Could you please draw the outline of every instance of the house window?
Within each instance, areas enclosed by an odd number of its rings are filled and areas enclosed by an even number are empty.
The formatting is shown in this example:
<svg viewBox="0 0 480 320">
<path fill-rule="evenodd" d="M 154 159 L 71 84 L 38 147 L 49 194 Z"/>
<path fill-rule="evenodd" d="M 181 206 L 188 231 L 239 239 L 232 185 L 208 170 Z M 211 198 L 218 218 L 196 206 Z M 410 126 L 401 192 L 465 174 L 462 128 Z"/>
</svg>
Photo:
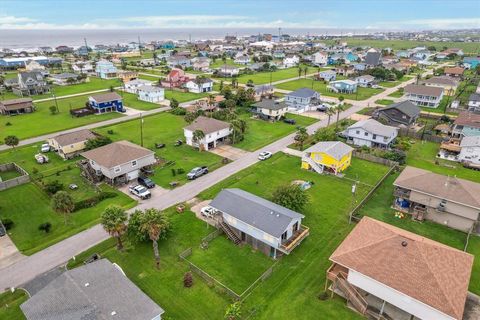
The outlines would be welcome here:
<svg viewBox="0 0 480 320">
<path fill-rule="evenodd" d="M 287 238 L 287 231 L 286 231 L 282 234 L 281 238 L 282 240 L 286 240 Z"/>
<path fill-rule="evenodd" d="M 360 134 L 360 131 L 358 130 L 356 130 L 356 134 Z"/>
<path fill-rule="evenodd" d="M 114 171 L 115 173 L 119 173 L 121 171 L 121 167 L 120 166 L 116 166 L 115 168 L 114 166 Z"/>
<path fill-rule="evenodd" d="M 376 139 L 377 135 L 375 134 L 373 134 L 373 139 Z"/>
<path fill-rule="evenodd" d="M 135 160 L 133 161 L 132 162 L 132 167 L 136 166 L 137 165 L 137 161 Z"/>
<path fill-rule="evenodd" d="M 90 164 L 93 165 L 95 165 L 95 162 L 92 160 L 90 160 Z"/>
<path fill-rule="evenodd" d="M 364 135 L 367 136 L 368 136 L 368 132 L 365 132 Z"/>
</svg>

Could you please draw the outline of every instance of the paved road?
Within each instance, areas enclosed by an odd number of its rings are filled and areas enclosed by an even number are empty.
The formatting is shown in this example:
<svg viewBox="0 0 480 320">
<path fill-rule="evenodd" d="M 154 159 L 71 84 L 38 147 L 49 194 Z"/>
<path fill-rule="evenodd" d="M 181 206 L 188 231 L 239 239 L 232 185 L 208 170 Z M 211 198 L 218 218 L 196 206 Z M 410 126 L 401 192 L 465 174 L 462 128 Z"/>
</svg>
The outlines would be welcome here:
<svg viewBox="0 0 480 320">
<path fill-rule="evenodd" d="M 70 258 L 103 241 L 109 237 L 99 224 L 93 227 L 60 242 L 31 256 L 26 257 L 14 264 L 0 270 L 0 292 L 4 289 L 19 286 L 34 278 L 34 277 L 68 261 Z M 139 205 L 134 209 L 143 209 L 153 207 L 160 209 L 164 209 L 172 206 L 178 203 L 184 202 L 194 197 L 199 193 L 225 179 L 241 170 L 246 168 L 254 164 L 258 161 L 257 156 L 260 151 L 267 150 L 275 153 L 284 150 L 287 146 L 293 142 L 294 133 L 274 142 L 269 145 L 254 152 L 247 154 L 239 159 L 216 170 L 207 175 Z M 354 106 L 345 111 L 340 114 L 340 119 L 344 119 L 357 112 L 374 101 L 395 91 L 398 87 L 388 89 L 384 92 L 367 100 L 359 102 L 355 102 Z M 315 123 L 307 128 L 310 134 L 314 132 L 318 129 L 327 125 L 327 119 Z M 400 86 L 406 86 L 410 81 L 401 84 Z"/>
</svg>

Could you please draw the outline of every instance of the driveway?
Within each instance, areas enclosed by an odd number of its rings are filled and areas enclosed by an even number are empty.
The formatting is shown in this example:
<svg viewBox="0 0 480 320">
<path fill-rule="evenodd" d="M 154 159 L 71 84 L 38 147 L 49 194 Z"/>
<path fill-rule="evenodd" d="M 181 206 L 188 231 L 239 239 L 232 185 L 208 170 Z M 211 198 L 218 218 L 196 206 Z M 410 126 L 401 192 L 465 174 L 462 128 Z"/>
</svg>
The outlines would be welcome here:
<svg viewBox="0 0 480 320">
<path fill-rule="evenodd" d="M 205 200 L 201 202 L 197 204 L 196 204 L 189 209 L 194 213 L 197 218 L 204 221 L 210 225 L 215 226 L 215 222 L 213 219 L 209 218 L 206 217 L 201 214 L 201 209 L 206 206 L 208 206 L 211 201 L 212 200 Z"/>
<path fill-rule="evenodd" d="M 230 160 L 234 161 L 239 159 L 243 157 L 248 154 L 249 154 L 249 152 L 229 145 L 220 145 L 213 149 L 209 150 L 209 152 L 216 154 L 224 158 L 230 159 Z"/>
<path fill-rule="evenodd" d="M 157 185 L 153 188 L 149 190 L 151 194 L 151 198 L 149 199 L 143 200 L 137 197 L 129 192 L 129 187 L 133 185 L 137 185 L 139 184 L 135 182 L 131 182 L 128 184 L 120 187 L 117 189 L 132 198 L 136 200 L 140 203 L 144 203 L 148 204 L 154 198 L 162 195 L 169 192 L 170 190 L 161 187 Z"/>
<path fill-rule="evenodd" d="M 323 112 L 315 111 L 305 111 L 307 112 L 299 113 L 298 113 L 299 115 L 308 117 L 316 119 L 323 120 L 329 117 Z"/>
<path fill-rule="evenodd" d="M 19 252 L 15 245 L 8 235 L 4 235 L 6 236 L 0 237 L 0 269 L 1 269 L 17 262 L 25 258 L 25 256 Z"/>
</svg>

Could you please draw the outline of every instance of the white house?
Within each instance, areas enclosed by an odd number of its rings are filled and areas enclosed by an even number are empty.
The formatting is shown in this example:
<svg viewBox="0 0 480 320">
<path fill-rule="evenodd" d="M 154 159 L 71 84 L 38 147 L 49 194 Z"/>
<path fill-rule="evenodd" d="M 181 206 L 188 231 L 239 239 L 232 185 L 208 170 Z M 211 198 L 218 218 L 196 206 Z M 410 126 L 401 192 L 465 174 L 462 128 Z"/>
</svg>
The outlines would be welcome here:
<svg viewBox="0 0 480 320">
<path fill-rule="evenodd" d="M 194 120 L 191 124 L 184 128 L 184 135 L 186 139 L 186 144 L 194 147 L 201 148 L 204 150 L 214 149 L 217 145 L 217 144 L 225 142 L 228 138 L 232 131 L 229 123 L 212 118 L 201 116 Z M 205 137 L 198 139 L 197 142 L 193 134 L 197 131 L 201 131 Z"/>
<path fill-rule="evenodd" d="M 398 134 L 398 128 L 391 126 L 384 125 L 381 123 L 373 119 L 367 119 L 365 120 L 361 120 L 347 128 L 344 132 L 344 134 L 347 138 L 347 143 L 351 143 L 357 146 L 377 147 L 385 149 L 389 148 L 396 138 Z"/>
<path fill-rule="evenodd" d="M 351 306 L 362 314 L 366 314 L 368 308 L 373 318 L 391 319 L 462 320 L 463 316 L 474 259 L 473 255 L 437 242 L 383 222 L 364 216 L 329 258 L 332 264 L 327 273 L 327 281 L 332 283 L 331 289 L 348 300 Z"/>
<path fill-rule="evenodd" d="M 295 111 L 300 113 L 306 111 L 313 110 L 320 102 L 320 93 L 311 89 L 307 88 L 301 88 L 297 90 L 289 93 L 285 97 L 285 102 L 291 111 Z"/>
<path fill-rule="evenodd" d="M 405 94 L 405 98 L 414 103 L 418 106 L 422 107 L 437 108 L 442 100 L 444 93 L 443 88 L 437 87 L 432 87 L 423 85 L 409 84 L 404 89 Z"/>
<path fill-rule="evenodd" d="M 132 80 L 125 83 L 124 86 L 125 91 L 130 93 L 137 94 L 140 87 L 149 86 L 151 86 L 153 82 L 141 79 L 134 79 L 136 80 Z"/>
<path fill-rule="evenodd" d="M 77 62 L 72 65 L 72 69 L 75 73 L 86 74 L 94 73 L 95 69 L 94 71 L 93 65 L 89 62 Z"/>
<path fill-rule="evenodd" d="M 102 60 L 97 62 L 95 71 L 98 77 L 102 78 L 103 79 L 107 79 L 116 78 L 117 76 L 117 69 L 112 62 L 106 60 Z"/>
<path fill-rule="evenodd" d="M 288 55 L 290 56 L 286 56 L 283 60 L 283 65 L 286 69 L 287 68 L 293 67 L 298 65 L 300 61 L 300 58 L 296 55 Z"/>
<path fill-rule="evenodd" d="M 164 89 L 165 88 L 155 86 L 145 85 L 147 86 L 142 86 L 138 88 L 137 95 L 138 93 L 138 99 L 144 101 L 154 103 L 158 103 L 164 100 L 165 100 Z"/>
<path fill-rule="evenodd" d="M 210 204 L 221 216 L 221 221 L 220 226 L 231 240 L 237 243 L 243 242 L 249 244 L 254 248 L 273 258 L 277 257 L 279 253 L 288 254 L 306 238 L 309 233 L 309 229 L 302 225 L 303 215 L 299 213 L 242 190 L 233 188 L 235 189 L 224 189 L 214 198 Z"/>
<path fill-rule="evenodd" d="M 239 73 L 240 69 L 237 67 L 225 64 L 226 65 L 221 66 L 217 68 L 219 75 L 229 77 L 237 76 Z"/>
<path fill-rule="evenodd" d="M 470 163 L 477 165 L 480 165 L 480 136 L 467 136 L 462 139 L 460 145 L 461 149 L 460 153 L 458 157 L 459 161 L 463 162 Z"/>
<path fill-rule="evenodd" d="M 319 78 L 323 79 L 324 80 L 329 82 L 331 81 L 335 81 L 336 79 L 336 72 L 332 70 L 324 70 L 326 71 L 321 71 L 319 74 Z"/>
<path fill-rule="evenodd" d="M 114 185 L 124 183 L 138 178 L 141 169 L 152 165 L 156 163 L 155 152 L 137 145 L 123 139 L 122 141 L 114 142 L 98 148 L 87 151 L 80 155 L 87 159 L 90 170 L 100 179 L 105 179 L 110 183 Z"/>
<path fill-rule="evenodd" d="M 312 61 L 314 65 L 319 66 L 326 66 L 328 62 L 328 56 L 326 53 L 322 52 L 317 52 L 312 55 L 313 58 Z"/>
<path fill-rule="evenodd" d="M 479 112 L 480 110 L 480 93 L 473 93 L 469 96 L 468 105 L 468 110 L 470 111 Z M 477 90 L 478 92 L 478 87 Z"/>
<path fill-rule="evenodd" d="M 375 82 L 375 77 L 374 77 L 370 75 L 361 75 L 363 76 L 356 77 L 355 80 L 359 87 L 371 87 Z"/>
<path fill-rule="evenodd" d="M 187 82 L 185 85 L 189 92 L 195 93 L 199 93 L 210 92 L 213 90 L 213 81 L 208 78 L 198 77 L 195 79 L 193 79 Z"/>
<path fill-rule="evenodd" d="M 25 62 L 25 70 L 28 71 L 35 71 L 44 70 L 46 69 L 45 66 L 41 65 L 38 61 L 33 60 L 29 60 Z"/>
<path fill-rule="evenodd" d="M 234 60 L 234 61 L 236 64 L 247 65 L 250 63 L 250 57 L 247 55 L 238 55 Z"/>
</svg>

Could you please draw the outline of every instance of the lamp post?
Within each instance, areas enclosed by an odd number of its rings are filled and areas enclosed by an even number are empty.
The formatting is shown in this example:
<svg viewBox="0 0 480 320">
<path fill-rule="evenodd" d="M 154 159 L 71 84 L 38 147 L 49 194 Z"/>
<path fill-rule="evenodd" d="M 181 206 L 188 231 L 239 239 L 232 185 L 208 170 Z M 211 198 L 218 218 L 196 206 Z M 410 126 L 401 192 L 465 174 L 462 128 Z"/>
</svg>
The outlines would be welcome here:
<svg viewBox="0 0 480 320">
<path fill-rule="evenodd" d="M 355 197 L 357 185 L 357 182 L 354 182 L 351 189 L 352 197 L 352 203 L 350 212 L 349 217 L 349 224 L 351 224 L 353 216 L 353 212 L 355 201 Z"/>
<path fill-rule="evenodd" d="M 143 115 L 144 114 L 140 113 L 140 132 L 141 144 L 142 148 L 144 146 L 143 139 L 143 126 L 144 122 Z"/>
</svg>

